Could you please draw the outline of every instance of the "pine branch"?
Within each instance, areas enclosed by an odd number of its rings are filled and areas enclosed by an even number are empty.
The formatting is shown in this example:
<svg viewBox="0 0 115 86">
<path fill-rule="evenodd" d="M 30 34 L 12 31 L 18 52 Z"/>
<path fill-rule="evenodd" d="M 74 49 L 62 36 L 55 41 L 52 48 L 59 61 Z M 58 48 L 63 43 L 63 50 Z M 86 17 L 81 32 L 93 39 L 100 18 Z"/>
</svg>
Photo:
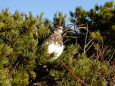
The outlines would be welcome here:
<svg viewBox="0 0 115 86">
<path fill-rule="evenodd" d="M 71 73 L 73 77 L 74 76 L 76 79 L 76 80 L 82 84 L 85 84 L 84 80 L 82 80 L 78 77 L 76 73 L 71 70 L 66 64 L 64 61 L 61 61 L 61 63 L 65 69 Z"/>
</svg>

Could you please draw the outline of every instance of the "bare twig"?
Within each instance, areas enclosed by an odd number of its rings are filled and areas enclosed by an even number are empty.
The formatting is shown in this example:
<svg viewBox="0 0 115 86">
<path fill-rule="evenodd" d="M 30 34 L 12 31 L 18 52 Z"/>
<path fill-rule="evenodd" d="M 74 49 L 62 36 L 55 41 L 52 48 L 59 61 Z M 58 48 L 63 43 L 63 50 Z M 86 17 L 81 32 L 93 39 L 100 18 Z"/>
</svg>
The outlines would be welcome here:
<svg viewBox="0 0 115 86">
<path fill-rule="evenodd" d="M 62 37 L 73 38 L 77 38 L 79 37 L 69 36 L 64 36 Z"/>
<path fill-rule="evenodd" d="M 112 49 L 112 48 L 111 46 L 107 51 L 106 53 L 110 52 L 108 51 Z M 105 59 L 107 60 L 112 56 L 110 55 Z"/>
<path fill-rule="evenodd" d="M 85 50 L 85 52 L 84 53 L 88 51 L 92 46 L 94 43 L 93 41 L 92 44 L 87 48 L 89 49 Z"/>
<path fill-rule="evenodd" d="M 9 73 L 10 74 L 19 64 L 19 60 L 11 70 Z"/>
<path fill-rule="evenodd" d="M 113 57 L 115 53 L 115 49 L 109 60 L 109 63 Z"/>
<path fill-rule="evenodd" d="M 64 41 L 64 44 L 69 40 L 71 39 L 68 39 Z"/>
<path fill-rule="evenodd" d="M 95 57 L 95 54 L 94 54 L 89 57 L 90 58 L 91 58 Z"/>
<path fill-rule="evenodd" d="M 84 47 L 84 48 L 88 48 L 87 47 L 94 39 L 90 40 Z"/>
<path fill-rule="evenodd" d="M 85 46 L 86 46 L 88 33 L 88 26 L 87 24 L 86 31 L 85 40 L 84 49 L 84 53 L 86 52 L 85 49 L 86 50 Z"/>
</svg>

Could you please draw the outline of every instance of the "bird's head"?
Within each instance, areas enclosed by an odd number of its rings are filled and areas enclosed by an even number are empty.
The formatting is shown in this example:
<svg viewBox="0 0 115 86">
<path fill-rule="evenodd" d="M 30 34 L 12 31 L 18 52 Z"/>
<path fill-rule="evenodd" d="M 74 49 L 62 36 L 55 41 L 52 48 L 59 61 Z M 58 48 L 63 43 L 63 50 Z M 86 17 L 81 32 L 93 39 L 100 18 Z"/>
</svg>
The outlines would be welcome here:
<svg viewBox="0 0 115 86">
<path fill-rule="evenodd" d="M 54 33 L 58 33 L 62 34 L 63 32 L 63 27 L 59 26 L 60 27 L 57 27 L 55 31 L 54 32 Z"/>
</svg>

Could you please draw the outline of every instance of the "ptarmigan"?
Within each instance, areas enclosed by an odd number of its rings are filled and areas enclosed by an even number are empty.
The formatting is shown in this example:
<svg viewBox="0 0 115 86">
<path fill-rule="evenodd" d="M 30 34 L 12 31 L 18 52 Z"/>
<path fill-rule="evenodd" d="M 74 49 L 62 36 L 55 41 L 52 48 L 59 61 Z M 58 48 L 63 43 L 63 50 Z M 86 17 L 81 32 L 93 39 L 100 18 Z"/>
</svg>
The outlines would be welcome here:
<svg viewBox="0 0 115 86">
<path fill-rule="evenodd" d="M 62 53 L 64 48 L 62 35 L 63 31 L 63 27 L 58 27 L 54 29 L 54 33 L 47 39 L 48 49 L 48 53 L 51 54 L 51 53 L 55 53 L 54 57 L 51 59 L 57 59 Z"/>
</svg>

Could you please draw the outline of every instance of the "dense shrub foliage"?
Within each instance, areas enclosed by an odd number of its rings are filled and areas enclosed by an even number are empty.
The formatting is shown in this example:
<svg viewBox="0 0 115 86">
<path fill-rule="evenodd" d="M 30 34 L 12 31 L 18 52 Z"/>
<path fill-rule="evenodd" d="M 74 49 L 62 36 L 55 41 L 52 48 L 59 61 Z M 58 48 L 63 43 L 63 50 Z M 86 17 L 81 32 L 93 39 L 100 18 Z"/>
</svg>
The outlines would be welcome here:
<svg viewBox="0 0 115 86">
<path fill-rule="evenodd" d="M 115 84 L 115 6 L 114 2 L 106 2 L 104 6 L 100 6 L 96 5 L 95 8 L 94 8 L 89 11 L 87 11 L 79 7 L 75 8 L 75 12 L 70 12 L 70 21 L 73 26 L 74 24 L 74 32 L 66 33 L 66 30 L 71 30 L 71 27 L 68 27 L 65 20 L 66 16 L 61 13 L 56 14 L 54 15 L 54 19 L 52 22 L 47 19 L 43 19 L 43 14 L 39 15 L 41 16 L 34 17 L 31 12 L 27 15 L 23 13 L 21 13 L 17 11 L 13 14 L 10 13 L 8 9 L 2 10 L 0 14 L 0 86 L 114 86 Z M 65 31 L 63 35 L 65 48 L 61 56 L 57 59 L 53 61 L 48 60 L 54 55 L 48 55 L 47 51 L 47 47 L 44 43 L 44 41 L 53 31 L 54 27 L 60 26 L 59 25 L 63 26 Z M 79 33 L 77 31 L 78 29 Z"/>
</svg>

